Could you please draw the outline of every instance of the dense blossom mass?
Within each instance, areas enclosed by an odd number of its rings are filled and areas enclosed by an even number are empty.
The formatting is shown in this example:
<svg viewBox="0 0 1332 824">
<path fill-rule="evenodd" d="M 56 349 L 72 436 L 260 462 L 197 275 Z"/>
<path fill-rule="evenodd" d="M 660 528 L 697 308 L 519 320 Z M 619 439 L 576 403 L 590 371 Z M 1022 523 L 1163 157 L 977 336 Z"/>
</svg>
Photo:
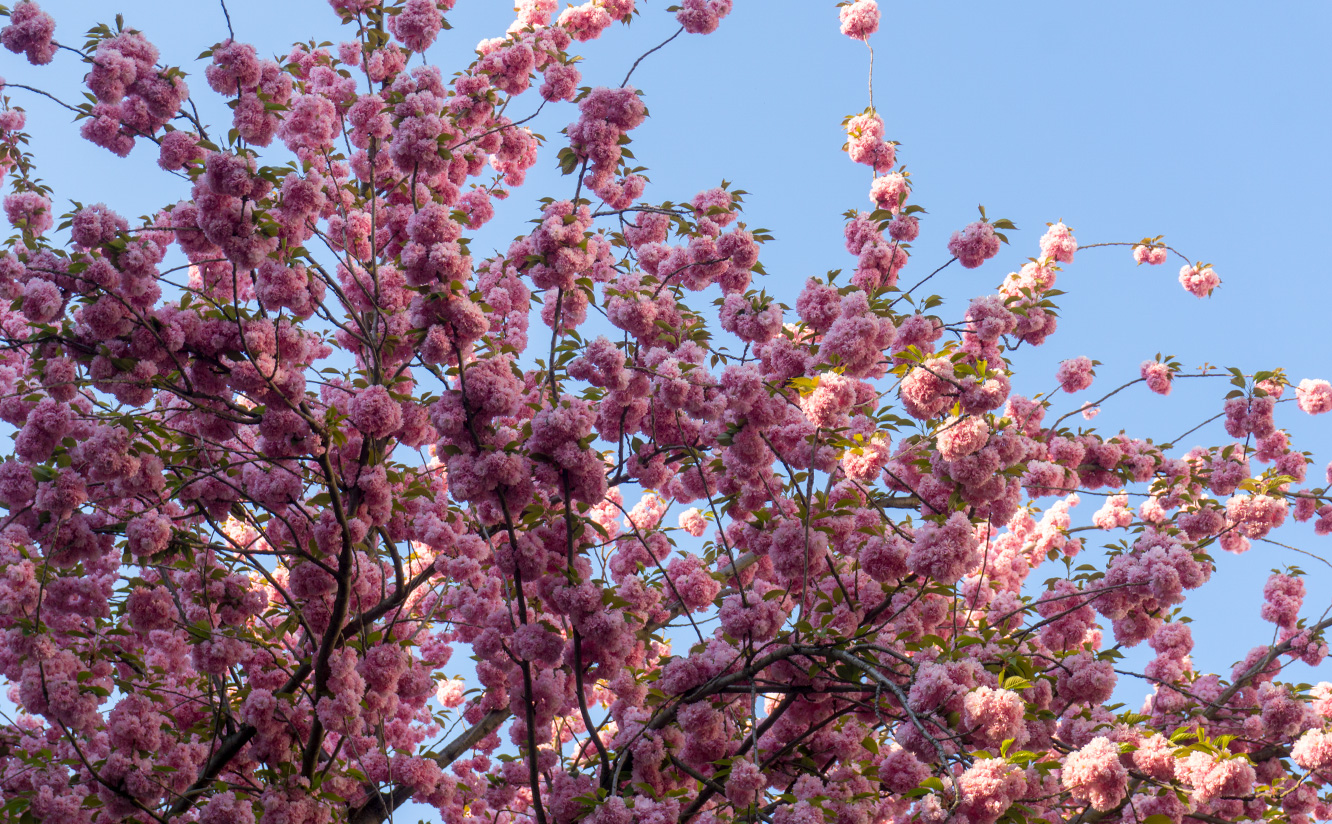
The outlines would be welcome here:
<svg viewBox="0 0 1332 824">
<path fill-rule="evenodd" d="M 1000 254 L 1014 225 L 982 214 L 939 249 L 913 248 L 924 214 L 884 117 L 872 107 L 846 118 L 844 151 L 869 179 L 844 228 L 847 277 L 809 278 L 785 304 L 760 287 L 767 232 L 743 221 L 744 192 L 724 184 L 652 204 L 629 143 L 647 121 L 652 89 L 583 87 L 576 46 L 650 13 L 631 0 L 517 0 L 513 22 L 457 71 L 440 69 L 452 0 L 330 0 L 343 43 L 306 42 L 273 60 L 233 37 L 211 45 L 189 82 L 138 29 L 101 26 L 80 46 L 33 1 L 11 7 L 0 44 L 35 64 L 84 60 L 88 96 L 74 109 L 92 151 L 151 156 L 180 189 L 150 217 L 133 220 L 102 203 L 65 208 L 39 181 L 22 111 L 7 97 L 0 119 L 3 213 L 14 232 L 0 253 L 0 416 L 14 436 L 0 471 L 0 670 L 17 713 L 0 726 L 0 813 L 10 821 L 310 824 L 387 821 L 410 800 L 447 822 L 782 824 L 1308 821 L 1332 817 L 1332 683 L 1296 684 L 1283 669 L 1327 658 L 1326 628 L 1298 568 L 1276 569 L 1261 590 L 1272 637 L 1221 674 L 1195 670 L 1186 602 L 1227 559 L 1299 522 L 1332 533 L 1332 499 L 1283 425 L 1291 416 L 1332 412 L 1332 384 L 1275 371 L 1188 369 L 1162 355 L 1122 382 L 1088 355 L 1069 353 L 1041 395 L 1015 391 L 1017 351 L 1051 341 L 1063 268 L 1090 253 L 1061 220 L 1019 256 L 1036 255 L 945 317 L 911 258 L 978 269 Z M 1170 395 L 1183 382 L 1215 394 L 1215 443 L 1191 448 L 1065 423 L 1139 391 Z M 543 157 L 570 176 L 506 250 L 482 258 L 469 240 Z M 732 0 L 681 0 L 672 37 L 725 26 Z M 868 43 L 884 21 L 874 0 L 854 0 L 827 24 Z M 518 116 L 522 97 L 570 118 L 555 153 Z M 1176 253 L 1158 237 L 1120 244 L 1124 259 L 1158 266 Z M 1213 266 L 1185 259 L 1178 282 L 1201 298 L 1221 283 Z M 190 96 L 207 91 L 229 102 L 231 122 L 204 124 Z M 1121 648 L 1151 650 L 1143 672 L 1123 670 Z M 1130 707 L 1108 703 L 1128 689 L 1146 696 Z"/>
</svg>

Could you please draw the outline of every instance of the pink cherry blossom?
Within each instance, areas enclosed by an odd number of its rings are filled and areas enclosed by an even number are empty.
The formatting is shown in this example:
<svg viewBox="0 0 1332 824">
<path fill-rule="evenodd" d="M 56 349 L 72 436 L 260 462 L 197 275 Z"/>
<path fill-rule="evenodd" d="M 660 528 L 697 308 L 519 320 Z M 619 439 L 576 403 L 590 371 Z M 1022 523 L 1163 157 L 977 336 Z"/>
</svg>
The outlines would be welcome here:
<svg viewBox="0 0 1332 824">
<path fill-rule="evenodd" d="M 880 13 L 876 0 L 855 0 L 841 8 L 839 14 L 841 26 L 841 33 L 854 39 L 866 40 L 879 29 Z"/>
<path fill-rule="evenodd" d="M 964 268 L 977 268 L 985 261 L 997 255 L 1000 247 L 1000 242 L 991 225 L 987 222 L 980 221 L 970 224 L 962 230 L 953 233 L 948 244 L 948 250 Z"/>
<path fill-rule="evenodd" d="M 1165 263 L 1168 255 L 1168 250 L 1162 246 L 1151 246 L 1139 244 L 1133 247 L 1133 254 L 1135 262 L 1139 265 L 1146 263 L 1152 265 L 1159 265 Z"/>
<path fill-rule="evenodd" d="M 435 0 L 407 0 L 400 13 L 389 18 L 389 29 L 404 46 L 412 51 L 425 52 L 434 41 L 442 26 L 442 19 Z"/>
<path fill-rule="evenodd" d="M 1065 392 L 1072 393 L 1088 388 L 1092 383 L 1094 376 L 1094 366 L 1090 358 L 1081 356 L 1062 362 L 1056 374 L 1056 378 Z"/>
<path fill-rule="evenodd" d="M 1042 255 L 1060 263 L 1072 263 L 1077 247 L 1077 243 L 1069 228 L 1061 222 L 1051 225 L 1040 240 L 1040 247 Z"/>
<path fill-rule="evenodd" d="M 1191 294 L 1200 298 L 1210 296 L 1211 292 L 1220 284 L 1220 279 L 1209 265 L 1199 268 L 1190 265 L 1186 265 L 1180 269 L 1179 282 Z"/>
<path fill-rule="evenodd" d="M 1174 373 L 1167 364 L 1155 361 L 1147 361 L 1142 364 L 1140 372 L 1141 376 L 1146 382 L 1149 389 L 1157 394 L 1166 395 L 1170 393 Z"/>
<path fill-rule="evenodd" d="M 57 49 L 53 39 L 55 20 L 35 3 L 30 0 L 23 0 L 14 6 L 9 15 L 10 22 L 0 30 L 0 44 L 12 52 L 25 54 L 29 62 L 35 65 L 43 65 L 51 62 Z"/>
<path fill-rule="evenodd" d="M 1303 379 L 1296 389 L 1297 402 L 1300 409 L 1309 414 L 1321 414 L 1332 410 L 1332 385 L 1324 380 Z"/>
<path fill-rule="evenodd" d="M 1061 774 L 1061 782 L 1076 798 L 1086 801 L 1097 811 L 1112 810 L 1125 796 L 1129 773 L 1120 762 L 1119 747 L 1106 737 L 1097 737 L 1084 747 L 1065 758 Z"/>
</svg>

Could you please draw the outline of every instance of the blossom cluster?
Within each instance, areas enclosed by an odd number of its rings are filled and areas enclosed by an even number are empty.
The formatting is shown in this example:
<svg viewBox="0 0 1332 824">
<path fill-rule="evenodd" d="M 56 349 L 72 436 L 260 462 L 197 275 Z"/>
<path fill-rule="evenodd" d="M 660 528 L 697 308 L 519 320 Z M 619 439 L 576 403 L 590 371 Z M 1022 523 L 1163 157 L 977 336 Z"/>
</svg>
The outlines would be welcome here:
<svg viewBox="0 0 1332 824">
<path fill-rule="evenodd" d="M 175 819 L 263 824 L 386 821 L 410 799 L 450 822 L 902 822 L 992 824 L 1020 812 L 1031 820 L 1289 820 L 1303 823 L 1332 816 L 1332 686 L 1285 683 L 1284 667 L 1325 661 L 1329 623 L 1305 609 L 1307 575 L 1290 567 L 1265 581 L 1259 615 L 1276 633 L 1223 674 L 1199 671 L 1184 609 L 1221 566 L 1297 521 L 1332 533 L 1332 498 L 1313 485 L 1286 414 L 1332 411 L 1332 384 L 1273 371 L 1208 373 L 1243 385 L 1216 403 L 1215 443 L 1185 452 L 1141 434 L 1070 428 L 1068 398 L 1111 372 L 1086 355 L 1060 360 L 1057 393 L 1018 395 L 1018 353 L 1053 339 L 1059 272 L 1088 254 L 1061 220 L 993 290 L 954 305 L 902 288 L 925 214 L 874 109 L 846 119 L 846 152 L 868 178 L 873 211 L 848 211 L 841 237 L 855 268 L 797 282 L 790 296 L 757 288 L 768 233 L 745 222 L 745 193 L 727 183 L 645 204 L 646 180 L 623 147 L 646 119 L 650 89 L 582 88 L 575 47 L 641 14 L 634 0 L 518 0 L 509 27 L 455 74 L 419 57 L 446 37 L 446 0 L 331 0 L 352 39 L 337 46 L 302 43 L 273 60 L 232 37 L 207 50 L 200 84 L 228 101 L 230 122 L 215 130 L 193 114 L 191 92 L 143 33 L 123 26 L 88 43 L 84 138 L 120 156 L 151 140 L 160 169 L 186 180 L 178 198 L 136 221 L 99 202 L 62 214 L 25 152 L 8 151 L 4 216 L 16 231 L 0 252 L 0 417 L 14 433 L 0 470 L 0 670 L 19 713 L 0 727 L 0 801 L 20 817 L 77 824 Z M 571 192 L 546 199 L 509 246 L 482 258 L 469 240 L 546 152 L 545 141 L 506 111 L 526 93 L 575 117 L 557 154 Z M 11 9 L 0 43 L 40 66 L 57 56 L 53 18 L 27 0 Z M 998 257 L 1012 225 L 983 215 L 950 239 L 945 260 L 973 270 Z M 688 33 L 714 32 L 733 9 L 730 0 L 683 0 L 673 19 Z M 1171 394 L 1180 368 L 1159 355 L 1117 389 Z M 874 0 L 840 6 L 841 33 L 867 41 L 882 23 Z M 1190 293 L 1208 295 L 1220 281 L 1201 263 L 1180 274 Z M 1123 678 L 1120 648 L 1149 647 L 1141 682 Z M 0 111 L 0 140 L 21 142 L 22 112 Z M 1138 263 L 1165 259 L 1159 238 L 1132 245 Z M 1108 702 L 1145 683 L 1145 700 L 1122 712 Z"/>
</svg>

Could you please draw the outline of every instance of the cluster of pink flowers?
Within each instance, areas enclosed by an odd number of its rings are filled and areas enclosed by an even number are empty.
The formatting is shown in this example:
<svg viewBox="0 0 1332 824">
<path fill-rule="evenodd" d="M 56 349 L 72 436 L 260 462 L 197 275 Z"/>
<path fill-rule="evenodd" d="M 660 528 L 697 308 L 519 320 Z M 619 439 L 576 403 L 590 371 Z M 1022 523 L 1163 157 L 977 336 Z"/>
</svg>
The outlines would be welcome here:
<svg viewBox="0 0 1332 824">
<path fill-rule="evenodd" d="M 1225 431 L 1234 438 L 1242 438 L 1250 434 L 1260 438 L 1267 437 L 1276 431 L 1273 415 L 1276 399 L 1269 395 L 1261 397 L 1238 397 L 1227 399 L 1224 404 L 1225 420 Z"/>
<path fill-rule="evenodd" d="M 571 148 L 577 157 L 590 165 L 584 183 L 614 209 L 627 209 L 642 193 L 645 180 L 638 174 L 628 174 L 616 179 L 617 168 L 621 161 L 624 136 L 643 122 L 646 116 L 646 108 L 632 86 L 617 89 L 597 88 L 579 103 L 580 119 L 567 128 Z"/>
<path fill-rule="evenodd" d="M 843 5 L 839 12 L 841 33 L 854 39 L 866 40 L 877 31 L 880 23 L 880 12 L 876 0 L 854 0 Z"/>
<path fill-rule="evenodd" d="M 626 20 L 633 11 L 635 6 L 634 0 L 590 0 L 581 5 L 568 7 L 560 15 L 557 25 L 567 31 L 577 40 L 581 42 L 597 38 L 615 21 Z"/>
<path fill-rule="evenodd" d="M 596 88 L 582 96 L 560 165 L 611 208 L 599 210 L 579 194 L 543 201 L 533 225 L 501 252 L 474 259 L 468 240 L 541 157 L 543 140 L 506 114 L 524 93 L 558 106 L 579 97 L 579 58 L 568 50 L 637 14 L 635 0 L 520 0 L 505 36 L 483 41 L 472 64 L 452 74 L 407 59 L 434 46 L 452 0 L 331 0 L 358 35 L 336 46 L 299 45 L 275 61 L 232 39 L 212 48 L 202 74 L 233 109 L 228 146 L 190 113 L 192 131 L 168 131 L 187 89 L 137 31 L 103 32 L 89 47 L 90 139 L 119 153 L 145 134 L 160 140 L 159 166 L 189 179 L 186 198 L 136 223 L 99 204 L 74 208 L 67 242 L 25 152 L 6 153 L 14 182 L 3 209 L 17 232 L 0 256 L 0 418 L 14 429 L 13 453 L 0 466 L 0 672 L 22 714 L 0 731 L 0 800 L 43 821 L 167 817 L 269 824 L 385 819 L 409 798 L 452 820 L 721 823 L 770 814 L 776 824 L 885 821 L 992 824 L 1019 811 L 1031 820 L 1139 818 L 1306 821 L 1332 812 L 1320 793 L 1332 780 L 1332 684 L 1303 690 L 1279 680 L 1287 663 L 1325 661 L 1327 621 L 1300 621 L 1306 586 L 1297 570 L 1269 577 L 1260 614 L 1277 632 L 1224 675 L 1194 670 L 1192 632 L 1178 608 L 1234 553 L 1295 520 L 1332 533 L 1326 490 L 1303 488 L 1307 461 L 1292 430 L 1278 429 L 1285 373 L 1266 372 L 1225 402 L 1225 431 L 1238 442 L 1182 455 L 1146 439 L 1067 428 L 1050 398 L 1014 394 L 1014 353 L 1056 331 L 1055 277 L 1080 248 L 1065 223 L 1050 224 L 1032 257 L 995 290 L 959 304 L 896 291 L 922 213 L 873 109 L 845 120 L 849 157 L 872 168 L 874 213 L 849 212 L 843 234 L 854 272 L 805 281 L 792 305 L 754 286 L 764 232 L 743 223 L 744 192 L 724 184 L 651 206 L 623 148 L 647 110 L 634 88 Z M 54 48 L 50 17 L 21 1 L 0 40 L 38 62 Z M 1106 706 L 1120 688 L 1118 650 L 1146 642 L 1152 651 L 1140 713 Z M 954 234 L 948 250 L 967 269 L 994 257 L 1011 223 L 981 220 Z M 1089 523 L 1125 537 L 1104 555 L 1084 551 L 1076 508 L 1086 493 L 1106 496 Z M 714 31 L 731 0 L 684 0 L 675 17 L 688 32 Z M 857 0 L 840 6 L 842 33 L 864 41 L 881 23 L 877 3 Z M 1306 379 L 1292 393 L 1308 414 L 1332 410 L 1332 384 Z M 1071 357 L 1055 374 L 1065 392 L 1089 388 L 1096 361 Z M 1166 357 L 1140 367 L 1147 390 L 1168 395 L 1178 364 Z M 1192 267 L 1184 286 L 1201 295 L 1216 287 L 1211 267 Z M 1139 263 L 1164 260 L 1160 237 L 1134 245 Z M 277 138 L 296 156 L 285 169 L 261 151 Z M 179 287 L 164 270 L 179 250 L 191 272 Z M 455 652 L 475 662 L 466 678 L 450 674 Z M 23 128 L 14 113 L 0 113 L 0 130 Z M 600 313 L 616 333 L 588 333 Z"/>
<path fill-rule="evenodd" d="M 1303 379 L 1296 389 L 1296 396 L 1298 405 L 1301 410 L 1312 415 L 1325 413 L 1332 410 L 1332 384 L 1325 380 L 1319 380 Z"/>
<path fill-rule="evenodd" d="M 732 0 L 684 0 L 676 14 L 677 19 L 687 32 L 697 34 L 710 34 L 718 28 L 721 19 L 729 15 L 732 9 Z"/>
<path fill-rule="evenodd" d="M 1174 372 L 1167 364 L 1156 361 L 1147 361 L 1142 364 L 1140 373 L 1150 390 L 1161 395 L 1166 395 L 1170 393 Z"/>
<path fill-rule="evenodd" d="M 1177 762 L 1176 773 L 1180 779 L 1193 787 L 1192 798 L 1196 804 L 1222 797 L 1242 796 L 1251 790 L 1256 779 L 1254 767 L 1244 758 L 1219 759 L 1205 752 L 1195 752 Z"/>
<path fill-rule="evenodd" d="M 1323 730 L 1314 729 L 1304 733 L 1294 745 L 1291 752 L 1291 757 L 1300 767 L 1311 772 L 1318 772 L 1325 771 L 1332 767 L 1332 735 Z"/>
<path fill-rule="evenodd" d="M 52 206 L 49 198 L 37 192 L 16 192 L 5 197 L 3 203 L 6 218 L 12 226 L 39 236 L 43 235 L 54 226 L 54 218 L 51 210 Z"/>
<path fill-rule="evenodd" d="M 1280 499 L 1265 495 L 1235 495 L 1228 500 L 1226 506 L 1227 526 L 1248 538 L 1255 539 L 1264 537 L 1284 522 L 1287 512 L 1287 504 L 1284 498 Z"/>
<path fill-rule="evenodd" d="M 953 233 L 948 244 L 948 250 L 964 268 L 977 268 L 985 261 L 997 255 L 1000 247 L 1000 239 L 996 236 L 993 226 L 984 221 L 978 221 L 970 224 L 963 229 Z"/>
<path fill-rule="evenodd" d="M 158 50 L 140 33 L 128 30 L 101 42 L 92 58 L 93 66 L 86 79 L 89 89 L 97 99 L 81 129 L 81 134 L 90 141 L 122 157 L 128 155 L 139 136 L 153 136 L 176 116 L 189 93 L 181 72 L 172 70 L 162 72 L 157 69 Z"/>
<path fill-rule="evenodd" d="M 910 191 L 910 183 L 908 177 L 903 173 L 894 172 L 874 179 L 870 191 L 870 198 L 875 204 L 878 209 L 886 210 L 896 214 L 901 210 Z"/>
<path fill-rule="evenodd" d="M 1041 345 L 1057 329 L 1057 317 L 1040 305 L 1043 294 L 1052 288 L 1056 279 L 1055 268 L 1037 261 L 1027 263 L 1016 273 L 1010 273 L 998 290 L 1018 318 L 1013 333 L 1019 340 L 1032 345 Z"/>
<path fill-rule="evenodd" d="M 1200 265 L 1195 266 L 1187 264 L 1180 269 L 1179 280 L 1180 284 L 1191 294 L 1199 298 L 1208 297 L 1220 283 L 1219 277 L 1210 265 Z"/>
<path fill-rule="evenodd" d="M 55 20 L 35 3 L 30 0 L 20 0 L 9 13 L 9 23 L 0 30 L 0 44 L 11 52 L 24 53 L 29 62 L 36 66 L 51 63 L 57 48 L 54 38 Z"/>
<path fill-rule="evenodd" d="M 888 173 L 895 165 L 896 153 L 894 144 L 884 139 L 884 125 L 882 119 L 874 111 L 868 111 L 862 114 L 849 117 L 844 124 L 848 139 L 846 148 L 852 161 L 870 166 L 878 173 Z"/>
<path fill-rule="evenodd" d="M 1076 240 L 1073 236 L 1071 231 L 1062 221 L 1051 225 L 1042 237 L 1039 244 L 1042 256 L 1060 263 L 1072 263 L 1078 246 Z"/>
<path fill-rule="evenodd" d="M 1025 704 L 1018 693 L 1005 689 L 993 689 L 982 685 L 968 694 L 964 699 L 962 723 L 971 731 L 971 735 L 979 747 L 997 753 L 1004 741 L 1011 740 L 1018 746 L 1024 743 L 1027 735 L 1024 719 Z"/>
<path fill-rule="evenodd" d="M 1129 527 L 1134 519 L 1133 511 L 1128 507 L 1127 495 L 1120 494 L 1109 496 L 1102 507 L 1093 516 L 1093 524 L 1101 529 L 1106 530 Z"/>
<path fill-rule="evenodd" d="M 908 255 L 899 238 L 895 238 L 891 241 L 885 239 L 877 223 L 861 211 L 848 223 L 844 232 L 847 250 L 858 258 L 857 266 L 852 279 L 853 284 L 866 291 L 873 292 L 895 286 L 900 272 L 908 261 Z"/>
<path fill-rule="evenodd" d="M 941 425 L 937 441 L 939 453 L 945 460 L 954 460 L 974 453 L 981 449 L 990 437 L 991 430 L 983 417 L 971 416 L 965 418 L 946 421 Z"/>
<path fill-rule="evenodd" d="M 1064 392 L 1073 393 L 1088 388 L 1091 384 L 1095 374 L 1093 361 L 1083 355 L 1075 358 L 1063 361 L 1056 373 L 1056 378 Z"/>
<path fill-rule="evenodd" d="M 1274 573 L 1265 584 L 1263 591 L 1264 601 L 1261 611 L 1261 617 L 1287 630 L 1294 628 L 1307 589 L 1301 577 Z"/>
<path fill-rule="evenodd" d="M 1112 810 L 1125 797 L 1128 779 L 1128 771 L 1120 762 L 1119 746 L 1106 737 L 1097 737 L 1085 746 L 1065 758 L 1061 772 L 1061 782 L 1077 799 L 1087 801 L 1096 811 Z"/>
<path fill-rule="evenodd" d="M 981 557 L 981 547 L 970 520 L 962 513 L 956 511 L 941 525 L 926 523 L 916 530 L 913 546 L 907 560 L 908 567 L 918 574 L 946 583 L 953 583 L 980 563 Z"/>
<path fill-rule="evenodd" d="M 1133 254 L 1135 262 L 1139 265 L 1146 263 L 1150 265 L 1160 265 L 1165 263 L 1168 255 L 1167 247 L 1151 245 L 1138 244 L 1133 247 Z"/>
<path fill-rule="evenodd" d="M 388 21 L 389 30 L 406 48 L 414 52 L 424 52 L 432 45 L 442 27 L 442 19 L 436 0 L 407 0 L 400 12 L 390 17 Z M 445 0 L 446 8 L 453 6 L 452 0 Z"/>
</svg>

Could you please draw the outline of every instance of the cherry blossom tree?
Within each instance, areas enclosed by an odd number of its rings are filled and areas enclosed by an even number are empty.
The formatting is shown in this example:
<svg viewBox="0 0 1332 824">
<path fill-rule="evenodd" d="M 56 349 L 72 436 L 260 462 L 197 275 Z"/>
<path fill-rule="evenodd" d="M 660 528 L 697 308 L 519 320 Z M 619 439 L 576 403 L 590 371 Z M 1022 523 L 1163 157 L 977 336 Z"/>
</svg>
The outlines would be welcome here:
<svg viewBox="0 0 1332 824">
<path fill-rule="evenodd" d="M 583 88 L 575 48 L 644 12 L 631 0 L 518 0 L 513 23 L 455 75 L 410 62 L 439 38 L 453 0 L 330 0 L 345 42 L 266 59 L 232 35 L 205 51 L 202 74 L 164 65 L 147 35 L 117 19 L 75 46 L 34 1 L 10 8 L 0 44 L 38 66 L 66 58 L 86 64 L 86 103 L 65 103 L 98 153 L 154 152 L 180 197 L 134 222 L 104 204 L 63 206 L 37 176 L 18 96 L 49 93 L 37 81 L 7 84 L 0 134 L 10 237 L 0 255 L 0 414 L 15 436 L 0 472 L 0 667 L 16 710 L 0 728 L 0 808 L 8 821 L 313 824 L 386 821 L 411 800 L 450 822 L 773 824 L 1308 821 L 1332 817 L 1332 683 L 1292 684 L 1286 667 L 1324 661 L 1329 617 L 1308 612 L 1302 571 L 1278 570 L 1261 587 L 1273 641 L 1244 652 L 1231 672 L 1196 671 L 1185 602 L 1227 559 L 1298 521 L 1332 532 L 1332 501 L 1279 421 L 1332 410 L 1332 384 L 1273 371 L 1190 369 L 1162 355 L 1125 383 L 1097 387 L 1096 360 L 1069 357 L 1042 395 L 1012 391 L 1021 349 L 1044 345 L 1057 329 L 1056 278 L 1090 247 L 1120 246 L 1125 266 L 1182 260 L 1178 283 L 1201 298 L 1219 286 L 1216 270 L 1154 239 L 1082 246 L 1063 222 L 1051 223 L 1026 265 L 952 315 L 925 288 L 947 266 L 979 268 L 1006 244 L 1013 224 L 981 214 L 940 249 L 913 248 L 924 212 L 873 101 L 844 122 L 848 160 L 866 166 L 865 209 L 847 214 L 845 275 L 808 280 L 788 307 L 760 287 L 765 232 L 742 221 L 744 192 L 725 185 L 654 204 L 628 143 L 649 112 L 629 73 L 619 87 Z M 1193 450 L 1080 426 L 1119 392 L 1170 394 L 1178 381 L 1212 390 L 1226 440 Z M 467 238 L 543 158 L 570 176 L 505 252 L 474 257 Z M 732 0 L 682 0 L 672 41 L 724 26 Z M 828 17 L 858 49 L 871 43 L 881 21 L 875 0 L 854 0 Z M 519 102 L 570 109 L 564 136 L 547 142 L 514 117 Z M 230 103 L 231 123 L 205 124 L 191 96 L 205 87 Z M 1124 670 L 1122 650 L 1145 644 L 1155 654 L 1141 671 Z M 1101 503 L 1085 526 L 1070 514 L 1085 496 Z M 1106 704 L 1124 688 L 1146 697 L 1139 707 Z"/>
</svg>

